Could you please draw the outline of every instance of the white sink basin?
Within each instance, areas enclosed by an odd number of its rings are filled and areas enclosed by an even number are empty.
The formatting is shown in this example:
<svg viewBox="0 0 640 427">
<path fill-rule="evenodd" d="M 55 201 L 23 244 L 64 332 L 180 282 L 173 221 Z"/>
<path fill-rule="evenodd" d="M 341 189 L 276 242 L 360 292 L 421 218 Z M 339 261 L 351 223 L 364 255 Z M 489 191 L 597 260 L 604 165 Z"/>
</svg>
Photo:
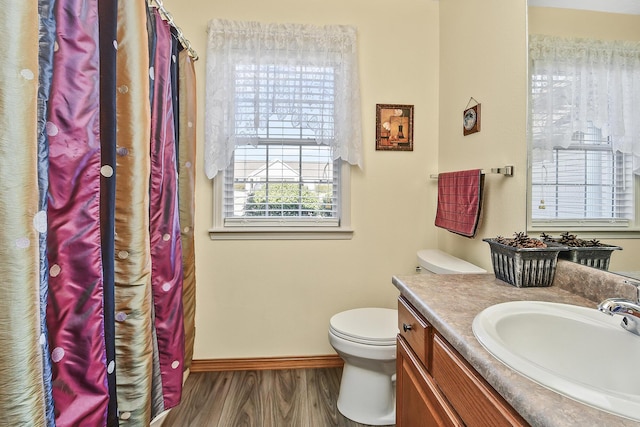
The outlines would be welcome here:
<svg viewBox="0 0 640 427">
<path fill-rule="evenodd" d="M 625 330 L 620 326 L 621 316 L 610 316 L 595 309 L 563 304 L 532 301 L 518 301 L 494 305 L 479 313 L 473 321 L 473 332 L 481 344 L 496 358 L 519 373 L 548 388 L 573 399 L 610 413 L 640 421 L 640 337 Z"/>
</svg>

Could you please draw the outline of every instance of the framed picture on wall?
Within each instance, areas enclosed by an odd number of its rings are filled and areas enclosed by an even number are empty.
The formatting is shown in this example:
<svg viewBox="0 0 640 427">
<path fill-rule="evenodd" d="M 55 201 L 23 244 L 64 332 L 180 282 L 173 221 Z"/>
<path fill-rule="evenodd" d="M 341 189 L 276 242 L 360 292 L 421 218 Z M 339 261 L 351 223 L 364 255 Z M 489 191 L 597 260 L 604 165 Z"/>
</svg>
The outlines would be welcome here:
<svg viewBox="0 0 640 427">
<path fill-rule="evenodd" d="M 391 151 L 413 151 L 413 127 L 414 105 L 385 104 L 376 104 L 376 150 Z"/>
<path fill-rule="evenodd" d="M 480 122 L 481 104 L 478 104 L 466 109 L 463 113 L 463 135 L 465 136 L 470 134 L 475 133 L 480 131 Z"/>
</svg>

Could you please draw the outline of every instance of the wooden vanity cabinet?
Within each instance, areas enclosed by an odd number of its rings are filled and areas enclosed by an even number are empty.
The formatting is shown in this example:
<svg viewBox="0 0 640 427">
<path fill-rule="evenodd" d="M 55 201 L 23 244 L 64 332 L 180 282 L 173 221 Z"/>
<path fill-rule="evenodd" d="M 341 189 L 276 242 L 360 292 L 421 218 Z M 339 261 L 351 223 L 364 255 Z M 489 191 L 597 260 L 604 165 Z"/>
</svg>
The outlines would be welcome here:
<svg viewBox="0 0 640 427">
<path fill-rule="evenodd" d="M 402 337 L 398 337 L 396 396 L 397 400 L 396 407 L 396 427 L 404 427 L 447 426 L 464 426 L 463 422 L 441 392 L 430 375 Z"/>
<path fill-rule="evenodd" d="M 455 426 L 477 426 L 481 427 L 518 426 L 528 426 L 527 422 L 497 393 L 417 311 L 402 295 L 399 299 L 398 310 L 399 331 L 397 350 L 397 388 L 396 427 Z"/>
</svg>

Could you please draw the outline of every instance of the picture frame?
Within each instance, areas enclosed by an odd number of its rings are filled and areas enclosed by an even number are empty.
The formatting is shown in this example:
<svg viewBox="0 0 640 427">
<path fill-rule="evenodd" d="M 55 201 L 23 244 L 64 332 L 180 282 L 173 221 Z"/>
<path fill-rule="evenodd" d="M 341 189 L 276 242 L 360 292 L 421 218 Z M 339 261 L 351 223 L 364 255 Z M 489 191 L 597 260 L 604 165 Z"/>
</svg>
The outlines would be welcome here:
<svg viewBox="0 0 640 427">
<path fill-rule="evenodd" d="M 414 106 L 415 105 L 391 104 L 376 104 L 376 150 L 387 151 L 413 151 Z"/>
<path fill-rule="evenodd" d="M 463 135 L 466 136 L 470 134 L 476 133 L 481 130 L 480 122 L 481 124 L 481 104 L 477 104 L 464 110 L 463 115 Z"/>
</svg>

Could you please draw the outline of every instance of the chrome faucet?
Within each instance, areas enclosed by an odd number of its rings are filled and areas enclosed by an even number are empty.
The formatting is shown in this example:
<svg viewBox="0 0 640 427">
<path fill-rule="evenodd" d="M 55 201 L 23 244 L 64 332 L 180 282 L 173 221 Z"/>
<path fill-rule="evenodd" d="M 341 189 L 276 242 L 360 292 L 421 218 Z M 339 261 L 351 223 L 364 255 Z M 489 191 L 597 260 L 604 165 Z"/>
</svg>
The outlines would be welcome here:
<svg viewBox="0 0 640 427">
<path fill-rule="evenodd" d="M 636 335 L 640 335 L 640 304 L 634 302 L 623 298 L 610 298 L 601 302 L 598 306 L 598 310 L 609 315 L 618 314 L 622 316 L 621 326 L 626 330 Z"/>
</svg>

